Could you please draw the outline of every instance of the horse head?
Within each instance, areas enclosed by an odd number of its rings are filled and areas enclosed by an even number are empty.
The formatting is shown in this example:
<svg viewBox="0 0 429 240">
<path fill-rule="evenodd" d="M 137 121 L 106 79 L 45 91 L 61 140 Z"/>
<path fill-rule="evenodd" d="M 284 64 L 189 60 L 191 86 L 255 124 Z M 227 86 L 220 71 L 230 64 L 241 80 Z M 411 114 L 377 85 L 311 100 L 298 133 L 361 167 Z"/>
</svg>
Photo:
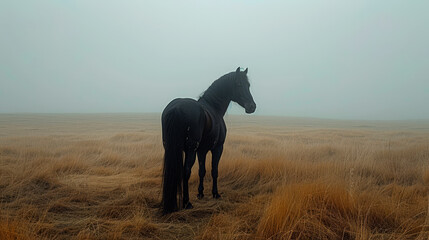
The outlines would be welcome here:
<svg viewBox="0 0 429 240">
<path fill-rule="evenodd" d="M 250 92 L 250 84 L 247 75 L 248 69 L 247 67 L 244 71 L 240 71 L 240 67 L 238 67 L 236 71 L 236 75 L 233 96 L 232 101 L 236 102 L 237 103 L 242 107 L 244 108 L 246 113 L 250 114 L 256 111 L 256 105 Z"/>
</svg>

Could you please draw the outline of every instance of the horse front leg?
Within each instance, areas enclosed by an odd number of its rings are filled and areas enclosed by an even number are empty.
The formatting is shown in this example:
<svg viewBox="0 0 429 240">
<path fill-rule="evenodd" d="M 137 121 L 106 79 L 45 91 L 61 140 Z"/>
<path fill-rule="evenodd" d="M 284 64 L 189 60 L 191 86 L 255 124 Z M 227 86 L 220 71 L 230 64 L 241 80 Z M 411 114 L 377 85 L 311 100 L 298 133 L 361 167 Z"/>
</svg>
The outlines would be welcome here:
<svg viewBox="0 0 429 240">
<path fill-rule="evenodd" d="M 184 174 L 183 179 L 183 208 L 188 209 L 190 209 L 194 207 L 192 205 L 189 201 L 189 193 L 188 182 L 190 178 L 191 174 L 191 169 L 195 161 L 196 153 L 194 150 L 189 150 L 185 152 Z"/>
<path fill-rule="evenodd" d="M 203 192 L 204 190 L 204 179 L 206 172 L 205 164 L 207 151 L 203 151 L 205 152 L 199 152 L 197 153 L 198 157 L 199 167 L 199 178 L 200 180 L 198 189 L 198 193 L 197 197 L 198 199 L 202 199 L 204 196 Z"/>
<path fill-rule="evenodd" d="M 212 190 L 213 198 L 217 198 L 216 199 L 221 197 L 219 193 L 218 192 L 217 182 L 218 176 L 218 166 L 223 150 L 223 145 L 219 145 L 212 150 L 212 172 L 211 170 L 213 181 L 213 185 Z"/>
</svg>

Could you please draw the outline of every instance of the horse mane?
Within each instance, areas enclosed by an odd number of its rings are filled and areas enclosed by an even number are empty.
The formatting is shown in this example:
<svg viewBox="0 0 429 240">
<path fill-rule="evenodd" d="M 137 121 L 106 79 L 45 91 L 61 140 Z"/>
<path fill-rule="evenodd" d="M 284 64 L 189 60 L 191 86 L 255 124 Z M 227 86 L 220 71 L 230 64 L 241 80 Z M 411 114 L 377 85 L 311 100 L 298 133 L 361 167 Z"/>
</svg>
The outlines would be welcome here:
<svg viewBox="0 0 429 240">
<path fill-rule="evenodd" d="M 222 76 L 218 79 L 213 82 L 205 91 L 201 93 L 198 99 L 199 100 L 204 99 L 208 100 L 212 99 L 219 89 L 221 89 L 225 90 L 225 88 L 224 87 L 231 83 L 234 78 L 235 80 L 236 76 L 236 72 L 231 72 Z"/>
</svg>

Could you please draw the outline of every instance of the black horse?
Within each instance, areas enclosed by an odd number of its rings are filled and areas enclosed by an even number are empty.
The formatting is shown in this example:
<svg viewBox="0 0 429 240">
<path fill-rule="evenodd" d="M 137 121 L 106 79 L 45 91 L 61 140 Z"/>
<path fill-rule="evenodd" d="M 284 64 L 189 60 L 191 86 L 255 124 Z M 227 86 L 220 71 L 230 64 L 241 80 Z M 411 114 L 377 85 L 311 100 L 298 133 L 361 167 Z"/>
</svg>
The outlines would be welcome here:
<svg viewBox="0 0 429 240">
<path fill-rule="evenodd" d="M 183 187 L 183 195 L 182 204 L 183 208 L 188 209 L 193 208 L 189 200 L 188 181 L 191 174 L 191 169 L 195 161 L 196 155 L 198 155 L 200 180 L 197 197 L 200 199 L 204 197 L 203 190 L 203 180 L 206 172 L 205 167 L 206 154 L 210 151 L 212 152 L 212 172 L 213 184 L 212 193 L 214 198 L 220 198 L 217 187 L 218 169 L 218 165 L 223 150 L 223 146 L 226 136 L 226 126 L 223 118 L 231 101 L 237 102 L 249 114 L 255 111 L 256 105 L 250 92 L 250 85 L 247 76 L 248 69 L 241 71 L 239 67 L 235 72 L 228 73 L 212 83 L 212 84 L 197 101 L 193 99 L 186 98 L 176 99 L 172 101 L 167 105 L 162 114 L 162 135 L 165 152 L 164 158 L 162 203 L 164 213 L 169 213 L 178 210 L 177 199 L 177 193 L 181 197 Z M 183 164 L 183 151 L 185 154 L 185 160 Z"/>
</svg>

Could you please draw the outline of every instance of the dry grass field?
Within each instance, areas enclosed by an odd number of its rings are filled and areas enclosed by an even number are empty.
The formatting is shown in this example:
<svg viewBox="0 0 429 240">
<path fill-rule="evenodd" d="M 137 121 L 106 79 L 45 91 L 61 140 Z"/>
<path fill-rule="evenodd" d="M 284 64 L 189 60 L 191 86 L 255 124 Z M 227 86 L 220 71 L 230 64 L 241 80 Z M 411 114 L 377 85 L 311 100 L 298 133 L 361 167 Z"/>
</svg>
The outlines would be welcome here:
<svg viewBox="0 0 429 240">
<path fill-rule="evenodd" d="M 261 239 L 429 239 L 428 197 L 429 175 L 429 121 L 404 122 L 348 121 L 250 116 L 226 116 L 229 131 L 219 169 L 219 188 L 222 198 L 214 201 L 208 193 L 203 200 L 197 200 L 198 164 L 194 165 L 190 185 L 190 195 L 194 208 L 163 216 L 160 211 L 161 170 L 163 154 L 159 115 L 127 114 L 61 114 L 23 114 L 13 115 L 1 114 L 0 119 L 0 239 Z M 207 164 L 206 193 L 211 192 L 210 155 Z"/>
</svg>

